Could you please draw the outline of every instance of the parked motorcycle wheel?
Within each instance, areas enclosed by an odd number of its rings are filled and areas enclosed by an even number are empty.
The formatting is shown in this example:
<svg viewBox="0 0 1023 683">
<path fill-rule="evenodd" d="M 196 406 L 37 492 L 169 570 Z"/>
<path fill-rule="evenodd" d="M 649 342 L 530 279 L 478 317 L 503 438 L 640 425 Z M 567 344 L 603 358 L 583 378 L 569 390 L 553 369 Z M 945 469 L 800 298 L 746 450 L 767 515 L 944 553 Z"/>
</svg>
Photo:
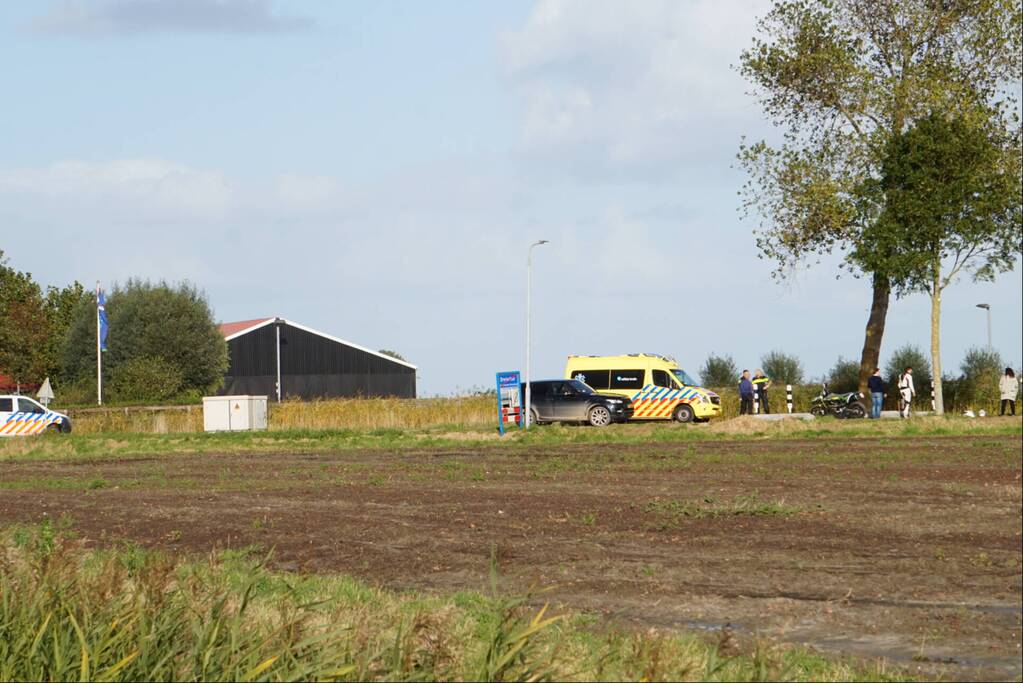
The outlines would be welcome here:
<svg viewBox="0 0 1023 683">
<path fill-rule="evenodd" d="M 827 412 L 825 409 L 819 406 L 813 406 L 809 409 L 811 414 L 817 417 L 823 417 Z"/>
<path fill-rule="evenodd" d="M 855 402 L 845 407 L 845 417 L 852 419 L 866 418 L 866 411 L 862 404 Z"/>
</svg>

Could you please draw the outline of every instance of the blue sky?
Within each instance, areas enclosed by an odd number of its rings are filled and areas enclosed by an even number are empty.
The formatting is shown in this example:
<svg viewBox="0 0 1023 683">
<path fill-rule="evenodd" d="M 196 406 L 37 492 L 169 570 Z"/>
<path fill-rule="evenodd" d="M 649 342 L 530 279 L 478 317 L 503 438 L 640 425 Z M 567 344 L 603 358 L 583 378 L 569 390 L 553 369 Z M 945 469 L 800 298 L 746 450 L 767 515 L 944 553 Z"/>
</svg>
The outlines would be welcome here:
<svg viewBox="0 0 1023 683">
<path fill-rule="evenodd" d="M 739 220 L 736 192 L 744 178 L 732 165 L 740 137 L 771 134 L 732 65 L 748 42 L 763 2 L 542 0 L 523 2 L 274 2 L 259 0 L 101 0 L 0 4 L 0 88 L 0 246 L 14 265 L 47 284 L 123 281 L 130 277 L 191 281 L 204 288 L 221 321 L 280 315 L 370 347 L 396 349 L 420 367 L 420 393 L 445 394 L 493 383 L 493 372 L 523 365 L 525 250 L 537 238 L 552 240 L 537 252 L 534 271 L 534 375 L 560 375 L 567 354 L 652 351 L 674 355 L 694 375 L 709 353 L 728 353 L 750 368 L 772 348 L 799 355 L 811 377 L 823 374 L 839 356 L 858 357 L 870 299 L 868 282 L 837 276 L 836 260 L 807 270 L 783 285 L 771 281 L 771 264 L 758 259 L 749 221 Z M 1018 367 L 1023 351 L 1020 269 L 989 285 L 961 281 L 944 296 L 943 362 L 954 371 L 966 348 L 986 342 L 981 300 L 993 304 L 995 346 Z M 892 304 L 882 358 L 903 343 L 929 344 L 929 300 L 918 294 Z"/>
</svg>

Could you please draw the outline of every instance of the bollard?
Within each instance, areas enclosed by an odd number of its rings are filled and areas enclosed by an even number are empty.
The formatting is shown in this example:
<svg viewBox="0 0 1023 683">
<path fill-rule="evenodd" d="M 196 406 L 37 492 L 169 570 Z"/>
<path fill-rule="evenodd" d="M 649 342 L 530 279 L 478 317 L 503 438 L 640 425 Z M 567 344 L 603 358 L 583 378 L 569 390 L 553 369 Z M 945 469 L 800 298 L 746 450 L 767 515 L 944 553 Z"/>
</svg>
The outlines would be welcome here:
<svg viewBox="0 0 1023 683">
<path fill-rule="evenodd" d="M 756 415 L 760 413 L 759 406 L 759 393 L 756 389 L 756 385 L 754 385 L 753 402 L 753 414 Z"/>
<path fill-rule="evenodd" d="M 790 415 L 793 411 L 793 402 L 792 385 L 788 384 L 786 387 L 786 392 L 787 410 Z"/>
<path fill-rule="evenodd" d="M 932 380 L 931 385 L 931 404 L 932 412 L 936 411 L 936 401 L 934 383 Z"/>
</svg>

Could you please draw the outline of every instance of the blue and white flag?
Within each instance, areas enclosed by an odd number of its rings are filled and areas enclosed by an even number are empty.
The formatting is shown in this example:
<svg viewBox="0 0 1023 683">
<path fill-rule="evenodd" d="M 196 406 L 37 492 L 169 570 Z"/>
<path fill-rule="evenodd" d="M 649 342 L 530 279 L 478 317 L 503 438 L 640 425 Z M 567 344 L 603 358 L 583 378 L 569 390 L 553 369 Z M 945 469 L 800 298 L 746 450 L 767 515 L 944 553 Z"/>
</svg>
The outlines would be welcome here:
<svg viewBox="0 0 1023 683">
<path fill-rule="evenodd" d="M 105 296 L 102 290 L 97 288 L 97 308 L 98 331 L 101 350 L 106 351 L 107 349 L 106 340 L 108 332 L 108 323 L 107 314 L 105 308 Z"/>
</svg>

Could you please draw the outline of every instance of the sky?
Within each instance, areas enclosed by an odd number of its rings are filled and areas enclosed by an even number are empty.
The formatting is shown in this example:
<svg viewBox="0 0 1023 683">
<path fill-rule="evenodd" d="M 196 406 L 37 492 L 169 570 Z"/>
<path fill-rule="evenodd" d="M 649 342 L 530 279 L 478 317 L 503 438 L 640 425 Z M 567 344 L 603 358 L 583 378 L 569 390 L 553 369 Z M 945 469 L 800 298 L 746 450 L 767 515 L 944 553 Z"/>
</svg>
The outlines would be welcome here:
<svg viewBox="0 0 1023 683">
<path fill-rule="evenodd" d="M 220 322 L 278 315 L 371 348 L 393 348 L 419 367 L 419 395 L 448 395 L 492 386 L 495 372 L 524 368 L 527 245 L 542 238 L 551 242 L 533 251 L 533 378 L 561 376 L 568 354 L 660 353 L 674 356 L 694 376 L 710 354 L 731 354 L 740 367 L 754 368 L 771 349 L 799 356 L 809 377 L 822 377 L 840 356 L 858 359 L 871 298 L 868 281 L 840 275 L 836 257 L 776 283 L 771 262 L 758 258 L 751 220 L 740 217 L 737 192 L 746 177 L 734 163 L 740 140 L 776 136 L 734 68 L 767 5 L 763 1 L 669 0 L 505 0 L 499 3 L 296 0 L 55 0 L 0 4 L 0 218 L 0 246 L 12 265 L 47 285 L 102 281 L 107 287 L 130 278 L 190 282 L 202 288 Z M 992 306 L 994 347 L 1018 368 L 1023 357 L 1023 291 L 1019 267 L 990 284 L 961 280 L 943 296 L 942 365 L 955 373 L 967 348 L 986 344 L 985 302 Z M 924 294 L 891 302 L 881 362 L 904 343 L 928 349 L 930 302 Z"/>
</svg>

